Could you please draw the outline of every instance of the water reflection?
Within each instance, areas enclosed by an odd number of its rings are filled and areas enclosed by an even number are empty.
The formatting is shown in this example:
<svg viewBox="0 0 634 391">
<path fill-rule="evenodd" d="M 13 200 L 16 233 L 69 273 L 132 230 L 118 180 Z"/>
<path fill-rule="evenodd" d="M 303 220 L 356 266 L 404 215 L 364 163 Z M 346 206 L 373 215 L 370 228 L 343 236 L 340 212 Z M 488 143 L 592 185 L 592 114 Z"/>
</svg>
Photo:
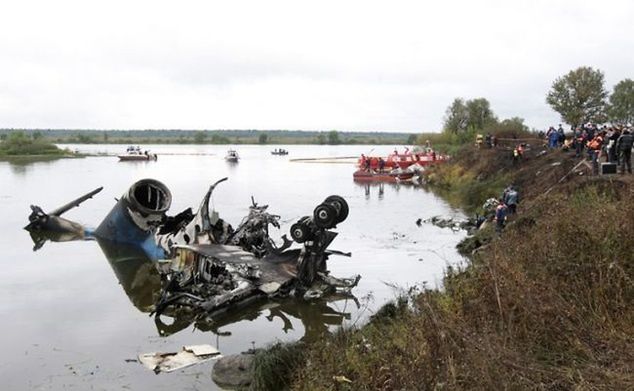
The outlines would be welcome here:
<svg viewBox="0 0 634 391">
<path fill-rule="evenodd" d="M 24 176 L 30 172 L 34 168 L 34 164 L 38 163 L 41 165 L 51 165 L 57 162 L 60 158 L 56 156 L 51 157 L 49 156 L 25 157 L 21 156 L 19 157 L 11 157 L 3 159 L 8 165 L 12 173 L 20 176 Z"/>
<path fill-rule="evenodd" d="M 351 313 L 345 311 L 348 305 L 353 306 L 358 309 L 360 304 L 352 295 L 332 295 L 319 300 L 307 301 L 300 299 L 288 298 L 276 300 L 268 300 L 264 299 L 241 310 L 228 312 L 222 316 L 211 319 L 204 319 L 195 321 L 195 326 L 202 331 L 209 331 L 219 336 L 231 337 L 231 332 L 220 329 L 242 321 L 254 321 L 262 317 L 270 322 L 275 322 L 277 317 L 281 320 L 283 333 L 287 333 L 292 330 L 297 330 L 299 326 L 304 329 L 303 341 L 314 341 L 320 338 L 329 331 L 331 326 L 341 326 L 345 320 L 350 319 Z M 335 308 L 341 303 L 345 309 L 340 311 Z M 171 325 L 169 331 L 173 331 L 175 325 Z M 160 334 L 161 330 L 157 322 Z"/>
<path fill-rule="evenodd" d="M 133 305 L 142 312 L 151 312 L 156 302 L 160 296 L 162 284 L 160 274 L 156 268 L 154 262 L 147 257 L 140 247 L 128 245 L 101 240 L 96 240 L 111 266 L 117 278 Z"/>
<path fill-rule="evenodd" d="M 25 176 L 31 168 L 28 164 L 32 162 L 23 163 L 25 162 L 19 162 L 9 161 L 9 167 L 12 173 L 18 176 Z"/>
<path fill-rule="evenodd" d="M 363 187 L 365 196 L 366 199 L 370 199 L 372 193 L 376 193 L 379 200 L 383 200 L 385 193 L 385 183 L 380 182 L 366 183 L 358 182 L 354 181 L 355 185 Z M 389 183 L 386 185 L 391 186 L 397 190 L 400 188 L 400 184 L 396 183 Z"/>
<path fill-rule="evenodd" d="M 345 319 L 350 319 L 351 314 L 345 310 L 348 305 L 359 308 L 359 302 L 351 295 L 331 295 L 320 300 L 311 301 L 289 298 L 271 301 L 263 298 L 246 307 L 211 318 L 202 318 L 184 308 L 154 318 L 159 336 L 169 336 L 193 325 L 199 330 L 212 332 L 220 337 L 229 337 L 232 333 L 220 329 L 242 321 L 253 321 L 262 317 L 273 323 L 276 319 L 282 320 L 282 332 L 287 333 L 291 330 L 295 330 L 301 325 L 304 331 L 303 340 L 310 341 L 315 340 L 327 333 L 331 326 L 340 326 Z M 134 306 L 141 312 L 151 313 L 160 296 L 163 282 L 154 262 L 136 247 L 110 243 L 102 240 L 97 240 L 126 294 Z M 335 308 L 342 302 L 345 309 L 341 312 Z"/>
</svg>

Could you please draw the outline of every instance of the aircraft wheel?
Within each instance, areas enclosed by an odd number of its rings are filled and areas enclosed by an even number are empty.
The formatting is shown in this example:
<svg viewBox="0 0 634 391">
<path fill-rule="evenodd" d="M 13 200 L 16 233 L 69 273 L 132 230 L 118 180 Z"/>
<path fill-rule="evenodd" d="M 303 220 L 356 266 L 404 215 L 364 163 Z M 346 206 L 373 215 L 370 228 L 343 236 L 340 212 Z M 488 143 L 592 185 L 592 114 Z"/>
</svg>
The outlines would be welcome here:
<svg viewBox="0 0 634 391">
<path fill-rule="evenodd" d="M 324 202 L 333 206 L 337 211 L 337 218 L 336 222 L 337 224 L 345 221 L 349 213 L 349 209 L 348 204 L 344 198 L 340 196 L 336 195 L 332 195 L 327 197 Z"/>
<path fill-rule="evenodd" d="M 315 224 L 320 228 L 331 228 L 335 226 L 337 222 L 337 217 L 338 213 L 334 206 L 326 203 L 322 203 L 315 208 L 313 215 L 313 219 Z"/>
<path fill-rule="evenodd" d="M 299 222 L 292 225 L 290 229 L 290 234 L 293 240 L 298 243 L 302 243 L 306 241 L 310 238 L 311 234 L 309 227 L 305 224 Z"/>
</svg>

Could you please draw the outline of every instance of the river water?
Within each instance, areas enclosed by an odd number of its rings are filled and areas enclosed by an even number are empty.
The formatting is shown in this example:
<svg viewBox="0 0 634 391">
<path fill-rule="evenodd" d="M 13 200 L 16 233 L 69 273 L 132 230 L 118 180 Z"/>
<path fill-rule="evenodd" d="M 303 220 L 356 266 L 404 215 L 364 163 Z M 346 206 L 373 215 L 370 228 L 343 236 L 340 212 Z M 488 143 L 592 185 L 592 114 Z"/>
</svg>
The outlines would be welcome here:
<svg viewBox="0 0 634 391">
<path fill-rule="evenodd" d="M 44 389 L 216 389 L 210 375 L 212 362 L 171 373 L 155 374 L 134 361 L 139 353 L 179 351 L 182 346 L 208 343 L 217 346 L 224 355 L 236 353 L 278 341 L 319 338 L 320 333 L 331 331 L 342 325 L 361 324 L 379 307 L 397 294 L 397 290 L 423 283 L 432 287 L 440 285 L 445 267 L 462 261 L 454 247 L 466 234 L 425 224 L 419 228 L 414 221 L 438 215 L 462 217 L 461 213 L 433 194 L 413 185 L 374 185 L 369 187 L 352 182 L 353 164 L 299 163 L 289 161 L 294 158 L 356 156 L 370 152 L 367 146 L 245 146 L 236 147 L 241 157 L 238 165 L 223 161 L 227 146 L 157 145 L 144 146 L 160 156 L 156 162 L 119 162 L 115 155 L 126 147 L 117 145 L 72 145 L 67 147 L 104 156 L 16 164 L 0 161 L 0 311 L 3 358 L 0 358 L 0 377 L 3 390 Z M 252 195 L 258 203 L 270 205 L 269 212 L 281 215 L 281 231 L 271 230 L 274 238 L 281 237 L 300 216 L 309 215 L 317 204 L 333 193 L 344 197 L 350 205 L 350 217 L 336 228 L 339 235 L 329 248 L 352 252 L 352 258 L 331 257 L 327 263 L 334 277 L 347 277 L 359 274 L 363 277 L 353 293 L 358 298 L 359 305 L 349 298 L 311 304 L 291 300 L 264 308 L 235 314 L 214 330 L 199 330 L 195 325 L 160 328 L 147 312 L 148 298 L 145 288 L 151 284 L 136 270 L 132 274 L 111 265 L 95 241 L 48 243 L 34 252 L 30 235 L 21 228 L 27 223 L 31 203 L 49 211 L 101 185 L 105 190 L 63 216 L 94 228 L 135 180 L 155 177 L 172 191 L 171 215 L 193 206 L 195 211 L 210 184 L 223 177 L 230 177 L 213 192 L 213 207 L 235 227 L 248 212 Z M 288 156 L 271 156 L 272 148 L 283 147 L 290 151 Z M 374 147 L 373 154 L 387 155 L 394 146 Z"/>
</svg>

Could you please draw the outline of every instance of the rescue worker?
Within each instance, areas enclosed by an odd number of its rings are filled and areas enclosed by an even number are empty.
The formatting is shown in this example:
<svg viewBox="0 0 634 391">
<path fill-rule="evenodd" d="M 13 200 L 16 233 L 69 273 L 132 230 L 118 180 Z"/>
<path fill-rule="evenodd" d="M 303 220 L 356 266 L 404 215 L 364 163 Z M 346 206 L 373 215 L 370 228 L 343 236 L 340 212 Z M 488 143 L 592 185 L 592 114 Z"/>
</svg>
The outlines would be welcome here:
<svg viewBox="0 0 634 391">
<path fill-rule="evenodd" d="M 499 203 L 495 211 L 496 231 L 499 235 L 500 234 L 504 227 L 506 219 L 507 211 L 508 210 L 506 205 L 504 204 L 503 199 L 498 199 Z"/>
<path fill-rule="evenodd" d="M 576 130 L 574 135 L 575 139 L 574 138 L 575 144 L 575 157 L 579 158 L 582 154 L 586 139 L 585 136 L 586 138 L 584 131 L 580 128 L 582 127 L 577 127 L 577 130 Z"/>
<path fill-rule="evenodd" d="M 558 139 L 558 145 L 561 146 L 564 144 L 565 138 L 565 134 L 563 128 L 561 124 L 559 124 L 559 128 L 557 129 Z"/>
<path fill-rule="evenodd" d="M 383 173 L 385 165 L 385 161 L 381 158 L 383 157 L 379 157 L 378 160 L 378 164 L 379 172 Z"/>
<path fill-rule="evenodd" d="M 598 174 L 598 163 L 602 146 L 603 144 L 605 132 L 601 132 L 595 136 L 592 140 L 587 143 L 588 151 L 591 158 L 592 164 L 593 174 L 596 175 Z"/>
<path fill-rule="evenodd" d="M 632 147 L 634 143 L 634 136 L 631 134 L 629 129 L 625 129 L 623 133 L 617 140 L 616 145 L 616 149 L 619 155 L 620 169 L 620 173 L 623 174 L 625 173 L 625 166 L 627 166 L 628 173 L 632 175 L 631 161 L 631 157 Z"/>
<path fill-rule="evenodd" d="M 483 143 L 483 135 L 481 134 L 477 134 L 476 137 L 476 147 L 480 149 Z"/>
<path fill-rule="evenodd" d="M 485 142 L 488 148 L 492 148 L 492 141 L 491 137 L 492 137 L 490 133 L 487 133 L 485 137 Z"/>
<path fill-rule="evenodd" d="M 512 185 L 506 193 L 505 191 L 504 204 L 506 204 L 508 208 L 508 215 L 515 214 L 517 209 L 517 205 L 519 202 L 519 195 L 517 191 L 513 185 Z"/>
<path fill-rule="evenodd" d="M 559 134 L 555 129 L 551 127 L 547 133 L 548 137 L 548 144 L 550 149 L 555 149 L 558 147 L 559 139 Z"/>
<path fill-rule="evenodd" d="M 524 148 L 523 144 L 519 143 L 521 144 L 516 145 L 516 146 L 513 150 L 513 162 L 515 163 L 522 159 L 523 158 Z"/>
<path fill-rule="evenodd" d="M 361 162 L 362 166 L 365 171 L 370 171 L 370 159 L 363 154 L 361 154 Z"/>
</svg>

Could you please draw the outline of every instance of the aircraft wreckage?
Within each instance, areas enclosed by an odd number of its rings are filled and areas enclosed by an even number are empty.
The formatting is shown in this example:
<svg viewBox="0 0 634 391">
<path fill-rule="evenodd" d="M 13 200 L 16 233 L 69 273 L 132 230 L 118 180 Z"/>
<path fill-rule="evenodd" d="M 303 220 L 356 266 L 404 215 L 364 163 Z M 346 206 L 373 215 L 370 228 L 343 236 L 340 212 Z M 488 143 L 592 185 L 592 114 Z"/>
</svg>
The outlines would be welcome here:
<svg viewBox="0 0 634 391">
<path fill-rule="evenodd" d="M 110 262 L 121 263 L 139 254 L 150 260 L 160 276 L 161 286 L 159 297 L 152 306 L 152 313 L 172 316 L 185 312 L 195 318 L 221 316 L 233 311 L 237 311 L 258 300 L 297 297 L 309 300 L 331 294 L 348 294 L 358 283 L 360 276 L 341 279 L 331 276 L 325 263 L 330 255 L 350 256 L 350 253 L 327 249 L 338 234 L 331 230 L 345 220 L 349 211 L 347 202 L 340 196 L 329 196 L 314 209 L 312 216 L 303 216 L 290 228 L 291 241 L 283 234 L 280 247 L 269 237 L 269 225 L 279 228 L 280 216 L 267 213 L 268 205 L 258 205 L 253 199 L 248 214 L 235 229 L 219 217 L 216 211 L 209 208 L 210 197 L 216 186 L 228 178 L 223 178 L 210 186 L 195 215 L 190 207 L 174 216 L 167 215 L 172 199 L 169 189 L 162 183 L 153 179 L 144 179 L 136 182 L 122 196 L 96 229 L 90 229 L 76 222 L 63 218 L 62 214 L 86 201 L 103 189 L 98 188 L 46 214 L 39 206 L 31 206 L 32 211 L 26 228 L 35 243 L 34 251 L 41 248 L 46 241 L 97 240 Z M 290 248 L 293 241 L 302 244 L 302 248 Z"/>
</svg>

